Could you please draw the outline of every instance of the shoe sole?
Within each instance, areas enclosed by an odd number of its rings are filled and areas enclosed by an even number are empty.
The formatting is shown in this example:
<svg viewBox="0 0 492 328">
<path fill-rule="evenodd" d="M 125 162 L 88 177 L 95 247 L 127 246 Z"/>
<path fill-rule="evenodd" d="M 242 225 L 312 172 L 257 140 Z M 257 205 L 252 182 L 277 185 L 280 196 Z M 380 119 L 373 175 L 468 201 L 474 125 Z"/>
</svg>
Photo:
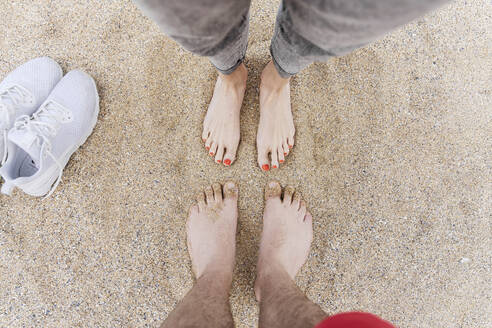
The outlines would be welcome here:
<svg viewBox="0 0 492 328">
<path fill-rule="evenodd" d="M 58 166 L 54 164 L 43 174 L 33 181 L 17 187 L 21 189 L 26 193 L 32 196 L 39 197 L 43 196 L 49 193 L 59 174 Z M 99 97 L 95 81 L 92 78 L 92 82 L 96 93 L 96 105 L 91 122 L 91 127 L 83 137 L 79 141 L 76 145 L 70 148 L 61 156 L 60 163 L 64 170 L 71 157 L 86 141 L 92 133 L 97 122 L 100 108 L 99 101 Z"/>
</svg>

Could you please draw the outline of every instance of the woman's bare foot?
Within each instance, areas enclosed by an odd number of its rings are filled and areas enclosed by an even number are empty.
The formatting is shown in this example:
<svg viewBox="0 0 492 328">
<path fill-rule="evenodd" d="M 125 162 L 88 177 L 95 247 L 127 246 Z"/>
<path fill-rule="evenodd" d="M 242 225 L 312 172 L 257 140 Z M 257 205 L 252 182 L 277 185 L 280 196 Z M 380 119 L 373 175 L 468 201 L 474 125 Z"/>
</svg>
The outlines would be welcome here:
<svg viewBox="0 0 492 328">
<path fill-rule="evenodd" d="M 209 152 L 210 156 L 215 156 L 216 163 L 222 163 L 226 166 L 230 165 L 234 162 L 240 138 L 240 112 L 246 87 L 247 73 L 247 69 L 242 63 L 234 72 L 228 75 L 224 75 L 220 73 L 216 83 L 213 96 L 211 101 L 204 121 L 202 137 L 206 148 Z"/>
<path fill-rule="evenodd" d="M 295 129 L 291 109 L 289 79 L 282 78 L 278 73 L 274 66 L 272 60 L 263 71 L 261 76 L 260 93 L 260 119 L 257 136 L 258 164 L 263 170 L 267 171 L 271 168 L 279 168 L 279 163 L 283 163 L 290 150 L 294 144 L 294 139 Z M 271 161 L 269 158 L 270 153 Z"/>
<path fill-rule="evenodd" d="M 190 208 L 190 214 L 187 223 L 187 237 L 188 249 L 192 262 L 192 269 L 197 279 L 201 277 L 204 273 L 232 280 L 232 276 L 235 259 L 235 243 L 238 211 L 237 207 L 238 189 L 236 185 L 232 182 L 228 182 L 222 187 L 218 182 L 206 188 L 204 192 L 200 192 L 197 197 L 197 204 Z"/>
<path fill-rule="evenodd" d="M 266 186 L 265 193 L 265 198 L 266 202 L 263 219 L 263 229 L 261 238 L 257 268 L 257 277 L 255 285 L 255 292 L 258 300 L 260 299 L 261 287 L 261 278 L 274 275 L 279 272 L 285 272 L 293 279 L 307 259 L 313 236 L 312 223 L 312 216 L 307 210 L 306 205 L 294 188 L 289 186 L 284 188 L 283 199 L 281 199 L 282 189 L 278 182 L 272 181 Z"/>
</svg>

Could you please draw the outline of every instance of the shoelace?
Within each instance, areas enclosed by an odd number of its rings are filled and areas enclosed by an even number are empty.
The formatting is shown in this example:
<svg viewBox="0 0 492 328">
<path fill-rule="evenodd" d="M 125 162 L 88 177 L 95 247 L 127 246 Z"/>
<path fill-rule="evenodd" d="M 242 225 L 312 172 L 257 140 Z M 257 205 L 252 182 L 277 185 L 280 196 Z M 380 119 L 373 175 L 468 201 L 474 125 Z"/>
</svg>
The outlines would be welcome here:
<svg viewBox="0 0 492 328">
<path fill-rule="evenodd" d="M 8 128 L 10 124 L 12 118 L 15 114 L 16 106 L 21 105 L 30 105 L 34 103 L 34 99 L 31 93 L 20 85 L 13 85 L 8 88 L 0 92 L 0 128 L 3 134 L 4 150 L 3 158 L 0 163 L 0 166 L 6 163 L 7 155 L 8 144 L 7 140 Z M 10 100 L 10 104 L 5 102 L 6 100 Z"/>
<path fill-rule="evenodd" d="M 58 177 L 48 193 L 44 198 L 48 198 L 55 190 L 61 181 L 63 172 L 63 167 L 52 152 L 52 145 L 49 137 L 55 137 L 60 127 L 63 123 L 71 122 L 73 119 L 72 114 L 68 109 L 53 101 L 49 101 L 42 106 L 39 110 L 30 117 L 26 115 L 21 116 L 14 124 L 14 129 L 22 130 L 26 129 L 36 135 L 36 141 L 35 141 L 40 148 L 43 142 L 45 145 L 45 152 L 54 162 L 57 166 L 59 171 Z"/>
</svg>

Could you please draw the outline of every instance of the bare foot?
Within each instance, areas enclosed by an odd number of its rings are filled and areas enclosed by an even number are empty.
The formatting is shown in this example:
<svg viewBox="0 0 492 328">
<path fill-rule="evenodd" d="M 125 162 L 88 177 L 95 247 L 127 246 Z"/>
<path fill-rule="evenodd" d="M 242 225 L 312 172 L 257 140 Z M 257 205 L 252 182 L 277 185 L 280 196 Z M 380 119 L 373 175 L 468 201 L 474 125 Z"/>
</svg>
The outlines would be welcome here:
<svg viewBox="0 0 492 328">
<path fill-rule="evenodd" d="M 294 139 L 295 129 L 291 110 L 290 95 L 290 88 L 289 79 L 282 78 L 276 70 L 271 60 L 263 71 L 261 76 L 260 93 L 260 119 L 257 136 L 258 164 L 263 170 L 267 171 L 271 168 L 279 168 L 279 163 L 283 163 L 290 150 L 294 144 Z M 269 158 L 270 153 L 271 161 Z"/>
<path fill-rule="evenodd" d="M 247 74 L 247 70 L 243 63 L 234 72 L 229 75 L 219 74 L 215 87 L 213 96 L 211 101 L 204 121 L 202 137 L 206 148 L 209 152 L 210 156 L 215 156 L 216 163 L 222 163 L 226 166 L 230 165 L 234 162 L 240 138 L 240 112 L 246 87 Z"/>
<path fill-rule="evenodd" d="M 313 236 L 312 223 L 312 216 L 307 210 L 305 202 L 301 198 L 300 194 L 294 191 L 294 188 L 289 186 L 284 188 L 283 199 L 281 199 L 282 188 L 278 182 L 272 181 L 266 186 L 265 193 L 266 202 L 263 219 L 263 229 L 261 238 L 257 268 L 257 279 L 255 285 L 255 291 L 258 301 L 260 298 L 260 280 L 267 275 L 273 275 L 280 270 L 284 271 L 293 279 L 307 259 Z"/>
<path fill-rule="evenodd" d="M 200 192 L 197 197 L 197 204 L 190 208 L 190 214 L 187 223 L 187 237 L 188 249 L 192 262 L 192 268 L 197 280 L 205 273 L 216 275 L 220 274 L 232 280 L 232 276 L 235 258 L 235 242 L 238 212 L 237 208 L 238 190 L 236 185 L 232 182 L 228 182 L 222 187 L 220 184 L 216 183 L 206 188 L 204 192 Z"/>
</svg>

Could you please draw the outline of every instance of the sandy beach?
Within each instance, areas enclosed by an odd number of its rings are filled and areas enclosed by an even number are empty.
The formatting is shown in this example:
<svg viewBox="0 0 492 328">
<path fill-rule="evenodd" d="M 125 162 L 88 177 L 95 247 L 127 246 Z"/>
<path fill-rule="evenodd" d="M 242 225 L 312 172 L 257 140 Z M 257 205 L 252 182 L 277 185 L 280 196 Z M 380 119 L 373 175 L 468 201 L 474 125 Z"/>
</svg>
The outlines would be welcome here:
<svg viewBox="0 0 492 328">
<path fill-rule="evenodd" d="M 294 186 L 302 193 L 314 218 L 314 240 L 308 261 L 296 279 L 300 288 L 329 314 L 353 310 L 371 311 L 402 328 L 492 328 L 492 2 L 457 0 L 397 30 L 378 41 L 341 58 L 312 65 L 292 80 L 292 103 L 296 129 L 296 146 L 280 169 L 265 173 L 256 166 L 256 132 L 259 119 L 258 96 L 259 74 L 270 58 L 269 50 L 278 0 L 253 0 L 249 44 L 245 63 L 249 70 L 249 79 L 241 116 L 241 141 L 236 162 L 229 168 L 215 164 L 201 143 L 202 123 L 217 75 L 208 60 L 188 53 L 164 34 L 128 0 L 40 1 L 0 0 L 0 80 L 21 63 L 39 56 L 51 56 L 67 71 L 78 68 L 92 74 L 99 88 L 101 111 L 94 133 L 69 162 L 57 191 L 47 200 L 29 197 L 17 189 L 11 197 L 0 195 L 0 327 L 158 327 L 194 283 L 186 247 L 185 220 L 196 193 L 211 182 L 235 179 L 240 187 L 236 269 L 231 296 L 232 309 L 237 328 L 257 327 L 258 306 L 253 291 L 265 184 L 272 179 Z"/>
</svg>

